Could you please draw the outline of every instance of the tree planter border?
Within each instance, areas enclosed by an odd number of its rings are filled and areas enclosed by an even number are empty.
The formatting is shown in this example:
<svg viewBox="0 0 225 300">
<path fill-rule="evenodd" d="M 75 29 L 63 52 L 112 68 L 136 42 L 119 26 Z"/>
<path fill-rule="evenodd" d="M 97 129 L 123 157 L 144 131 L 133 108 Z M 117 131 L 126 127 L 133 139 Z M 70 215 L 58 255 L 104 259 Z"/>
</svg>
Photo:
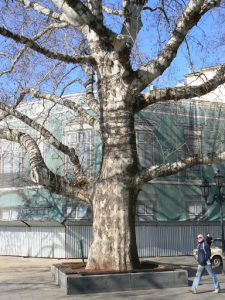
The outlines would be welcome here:
<svg viewBox="0 0 225 300">
<path fill-rule="evenodd" d="M 188 274 L 186 270 L 177 269 L 172 271 L 152 272 L 151 271 L 147 272 L 111 274 L 88 275 L 74 274 L 66 274 L 60 270 L 58 266 L 53 265 L 51 268 L 53 274 L 56 282 L 64 291 L 66 295 L 77 294 L 104 293 L 109 292 L 129 291 L 136 290 L 157 289 L 173 287 L 184 287 L 188 286 Z"/>
</svg>

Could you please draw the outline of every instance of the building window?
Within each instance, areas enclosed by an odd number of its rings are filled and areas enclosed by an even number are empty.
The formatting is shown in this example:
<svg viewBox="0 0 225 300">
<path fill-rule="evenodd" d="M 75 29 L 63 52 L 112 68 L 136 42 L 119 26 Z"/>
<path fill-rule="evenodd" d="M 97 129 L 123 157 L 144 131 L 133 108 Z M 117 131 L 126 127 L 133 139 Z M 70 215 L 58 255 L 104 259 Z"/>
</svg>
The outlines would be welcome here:
<svg viewBox="0 0 225 300">
<path fill-rule="evenodd" d="M 185 144 L 184 150 L 186 158 L 188 156 L 198 155 L 202 153 L 202 132 L 199 130 L 195 130 L 191 128 L 185 128 L 184 132 Z M 189 180 L 199 180 L 202 176 L 202 165 L 197 165 L 186 169 L 186 179 Z"/>
<path fill-rule="evenodd" d="M 154 165 L 154 160 L 155 154 L 154 156 L 155 141 L 154 128 L 154 124 L 149 120 L 143 120 L 140 118 L 136 117 L 135 125 L 136 137 L 137 150 L 138 154 L 139 164 L 141 168 L 145 168 Z"/>
<path fill-rule="evenodd" d="M 66 216 L 64 216 L 68 219 L 74 219 L 78 220 L 83 219 L 90 219 L 90 210 L 88 206 L 82 205 L 80 205 L 76 207 L 67 207 L 66 210 Z"/>
<path fill-rule="evenodd" d="M 152 203 L 138 203 L 137 206 L 137 220 L 141 222 L 155 221 L 155 203 L 151 202 Z"/>
<path fill-rule="evenodd" d="M 19 212 L 18 210 L 11 210 L 11 220 L 18 220 Z"/>
<path fill-rule="evenodd" d="M 1 209 L 0 212 L 0 220 L 7 221 L 11 221 L 20 219 L 19 218 L 19 210 L 17 209 L 11 208 L 13 209 L 6 208 L 5 209 Z"/>
<path fill-rule="evenodd" d="M 65 135 L 65 143 L 70 147 L 74 148 L 76 152 L 79 157 L 80 163 L 85 173 L 88 174 L 91 172 L 91 130 L 89 129 L 87 130 L 80 130 L 73 132 L 66 132 Z M 74 172 L 73 165 L 67 156 L 65 158 L 65 172 L 68 173 L 72 173 Z"/>
<path fill-rule="evenodd" d="M 208 137 L 206 138 L 204 138 L 204 153 L 215 153 L 213 152 L 224 150 L 224 144 L 225 136 L 223 131 L 223 134 L 221 128 L 220 130 L 214 131 L 208 131 L 207 133 Z"/>
<path fill-rule="evenodd" d="M 187 211 L 187 219 L 191 220 L 195 220 L 197 221 L 202 219 L 205 212 L 205 206 L 204 202 L 200 201 L 196 201 L 192 200 L 191 201 L 187 201 L 186 205 Z"/>
<path fill-rule="evenodd" d="M 156 202 L 157 204 L 156 198 L 157 196 L 149 193 L 145 191 L 141 191 L 139 195 L 138 194 L 138 199 L 137 203 L 136 210 L 137 221 L 144 222 L 152 221 L 156 220 Z"/>
<path fill-rule="evenodd" d="M 67 207 L 66 212 L 66 218 L 69 219 L 76 219 L 76 208 L 72 207 Z"/>
<path fill-rule="evenodd" d="M 18 143 L 8 142 L 4 140 L 0 140 L 0 174 L 15 173 L 22 173 L 23 171 L 23 165 L 24 155 L 25 153 L 23 149 Z"/>
</svg>

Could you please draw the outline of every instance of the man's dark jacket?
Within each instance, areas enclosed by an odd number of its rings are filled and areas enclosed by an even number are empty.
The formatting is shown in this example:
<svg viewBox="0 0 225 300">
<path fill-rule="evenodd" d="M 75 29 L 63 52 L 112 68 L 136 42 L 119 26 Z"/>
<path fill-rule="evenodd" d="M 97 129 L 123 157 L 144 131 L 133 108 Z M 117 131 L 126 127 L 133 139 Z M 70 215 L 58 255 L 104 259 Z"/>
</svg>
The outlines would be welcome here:
<svg viewBox="0 0 225 300">
<path fill-rule="evenodd" d="M 205 241 L 201 241 L 203 242 L 198 243 L 198 256 L 197 260 L 198 262 L 201 266 L 205 266 L 207 264 L 207 260 L 209 260 L 211 256 L 211 252 L 209 244 Z"/>
</svg>

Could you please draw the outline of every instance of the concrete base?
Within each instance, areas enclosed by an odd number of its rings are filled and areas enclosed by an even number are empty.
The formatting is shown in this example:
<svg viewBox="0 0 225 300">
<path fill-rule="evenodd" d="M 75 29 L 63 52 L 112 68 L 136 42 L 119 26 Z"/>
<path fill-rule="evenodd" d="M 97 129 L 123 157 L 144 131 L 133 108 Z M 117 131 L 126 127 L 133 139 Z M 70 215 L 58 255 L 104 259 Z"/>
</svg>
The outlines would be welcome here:
<svg viewBox="0 0 225 300">
<path fill-rule="evenodd" d="M 174 287 L 184 287 L 188 286 L 188 275 L 186 270 L 180 270 L 156 272 L 125 273 L 119 274 L 112 274 L 90 275 L 82 275 L 78 274 L 68 275 L 59 270 L 57 266 L 52 266 L 52 272 L 54 275 L 56 283 L 64 290 L 67 295 L 72 294 L 83 294 L 96 293 L 115 292 L 122 291 L 141 290 Z"/>
</svg>

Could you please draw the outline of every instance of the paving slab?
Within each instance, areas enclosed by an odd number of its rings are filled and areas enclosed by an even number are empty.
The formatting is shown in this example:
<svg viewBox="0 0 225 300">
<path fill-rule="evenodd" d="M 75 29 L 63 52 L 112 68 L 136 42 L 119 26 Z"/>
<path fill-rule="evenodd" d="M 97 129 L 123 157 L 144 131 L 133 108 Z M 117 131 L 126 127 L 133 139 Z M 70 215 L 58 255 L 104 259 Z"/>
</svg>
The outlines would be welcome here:
<svg viewBox="0 0 225 300">
<path fill-rule="evenodd" d="M 68 262 L 68 260 L 45 259 L 35 258 L 10 257 L 0 256 L 0 300 L 55 300 L 68 300 L 72 299 L 81 300 L 87 299 L 94 300 L 123 300 L 127 299 L 132 300 L 136 299 L 139 300 L 194 300 L 210 300 L 214 299 L 221 300 L 225 300 L 225 276 L 221 274 L 221 269 L 217 270 L 218 278 L 221 284 L 222 292 L 216 295 L 212 294 L 213 286 L 209 276 L 203 276 L 202 283 L 199 287 L 199 294 L 195 295 L 190 293 L 190 287 L 185 287 L 143 290 L 133 291 L 126 291 L 114 293 L 91 294 L 87 295 L 70 295 L 66 296 L 60 288 L 54 282 L 50 269 L 53 264 L 57 264 L 61 262 Z M 174 262 L 179 265 L 188 270 L 190 283 L 191 283 L 197 266 L 195 260 L 191 257 L 174 257 L 172 258 L 151 258 L 152 260 L 162 262 L 169 263 Z"/>
</svg>

